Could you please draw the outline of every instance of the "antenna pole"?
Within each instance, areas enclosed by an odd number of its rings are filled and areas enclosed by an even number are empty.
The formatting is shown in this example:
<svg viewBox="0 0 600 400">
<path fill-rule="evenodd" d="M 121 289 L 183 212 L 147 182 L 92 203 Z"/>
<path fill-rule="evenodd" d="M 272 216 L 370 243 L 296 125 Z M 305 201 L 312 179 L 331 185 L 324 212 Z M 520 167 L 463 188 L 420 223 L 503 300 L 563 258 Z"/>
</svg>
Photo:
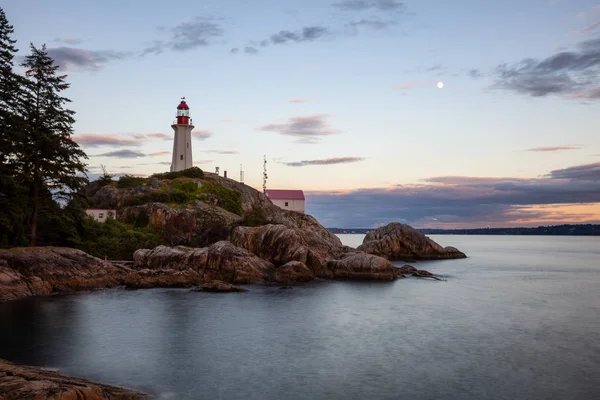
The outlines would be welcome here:
<svg viewBox="0 0 600 400">
<path fill-rule="evenodd" d="M 266 187 L 268 175 L 267 174 L 267 162 L 266 155 L 264 155 L 264 161 L 263 180 L 263 192 L 266 196 Z"/>
<path fill-rule="evenodd" d="M 240 164 L 240 183 L 244 184 L 244 174 L 242 166 L 242 164 Z"/>
</svg>

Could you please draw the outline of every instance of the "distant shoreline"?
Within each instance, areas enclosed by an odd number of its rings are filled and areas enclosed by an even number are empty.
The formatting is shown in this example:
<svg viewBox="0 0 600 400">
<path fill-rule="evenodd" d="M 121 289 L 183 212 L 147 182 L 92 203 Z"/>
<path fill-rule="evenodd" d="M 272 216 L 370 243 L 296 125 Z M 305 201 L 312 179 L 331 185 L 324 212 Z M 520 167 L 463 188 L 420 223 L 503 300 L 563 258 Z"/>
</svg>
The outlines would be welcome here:
<svg viewBox="0 0 600 400">
<path fill-rule="evenodd" d="M 517 228 L 486 228 L 464 229 L 417 229 L 424 234 L 449 235 L 511 235 L 534 236 L 600 236 L 600 224 L 584 224 L 580 225 L 566 224 L 565 225 L 545 226 L 530 228 L 521 227 Z M 326 228 L 331 232 L 335 234 L 365 234 L 376 228 Z"/>
</svg>

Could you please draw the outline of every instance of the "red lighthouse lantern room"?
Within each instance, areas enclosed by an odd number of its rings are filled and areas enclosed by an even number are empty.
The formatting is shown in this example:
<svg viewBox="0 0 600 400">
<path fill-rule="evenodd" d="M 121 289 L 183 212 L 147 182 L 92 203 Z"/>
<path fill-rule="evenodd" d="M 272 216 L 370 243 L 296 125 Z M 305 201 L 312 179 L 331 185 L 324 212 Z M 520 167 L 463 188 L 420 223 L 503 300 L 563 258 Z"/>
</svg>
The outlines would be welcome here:
<svg viewBox="0 0 600 400">
<path fill-rule="evenodd" d="M 190 116 L 189 107 L 186 102 L 184 97 L 178 106 L 177 107 L 177 125 L 189 125 L 190 121 Z"/>
</svg>

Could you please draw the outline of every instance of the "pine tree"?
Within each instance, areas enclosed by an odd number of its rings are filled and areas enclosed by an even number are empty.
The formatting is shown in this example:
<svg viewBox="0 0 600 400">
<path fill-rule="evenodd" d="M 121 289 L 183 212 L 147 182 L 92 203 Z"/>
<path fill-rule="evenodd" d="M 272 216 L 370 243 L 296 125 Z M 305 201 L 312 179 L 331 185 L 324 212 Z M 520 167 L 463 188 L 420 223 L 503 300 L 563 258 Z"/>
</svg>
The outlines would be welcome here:
<svg viewBox="0 0 600 400">
<path fill-rule="evenodd" d="M 22 65 L 26 70 L 24 113 L 24 134 L 20 143 L 17 157 L 20 164 L 20 171 L 26 176 L 30 192 L 31 209 L 29 221 L 31 239 L 29 244 L 36 245 L 39 215 L 43 210 L 42 193 L 48 189 L 56 196 L 66 198 L 72 193 L 79 190 L 88 182 L 85 176 L 85 165 L 83 161 L 87 156 L 71 138 L 75 112 L 64 107 L 71 101 L 60 94 L 70 86 L 65 80 L 67 75 L 57 75 L 58 68 L 48 53 L 44 44 L 40 50 L 31 44 L 30 48 L 31 52 L 25 59 Z"/>
<path fill-rule="evenodd" d="M 20 78 L 13 70 L 13 61 L 17 50 L 15 46 L 16 41 L 11 38 L 14 30 L 7 20 L 4 10 L 0 6 L 0 245 L 15 244 L 22 244 L 24 238 L 22 226 L 24 210 L 23 203 L 22 188 L 19 184 L 19 178 L 15 166 L 15 145 L 18 139 L 22 120 L 18 112 L 22 91 Z"/>
</svg>

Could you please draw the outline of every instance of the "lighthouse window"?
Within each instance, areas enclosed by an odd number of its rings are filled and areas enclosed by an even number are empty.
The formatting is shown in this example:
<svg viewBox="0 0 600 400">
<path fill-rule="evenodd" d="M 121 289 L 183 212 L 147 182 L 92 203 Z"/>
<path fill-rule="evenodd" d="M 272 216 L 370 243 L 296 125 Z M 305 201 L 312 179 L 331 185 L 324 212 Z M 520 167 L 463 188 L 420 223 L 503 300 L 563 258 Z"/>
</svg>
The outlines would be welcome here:
<svg viewBox="0 0 600 400">
<path fill-rule="evenodd" d="M 183 155 L 180 155 L 180 160 L 183 160 Z"/>
<path fill-rule="evenodd" d="M 189 148 L 189 141 L 187 144 L 187 148 Z"/>
</svg>

